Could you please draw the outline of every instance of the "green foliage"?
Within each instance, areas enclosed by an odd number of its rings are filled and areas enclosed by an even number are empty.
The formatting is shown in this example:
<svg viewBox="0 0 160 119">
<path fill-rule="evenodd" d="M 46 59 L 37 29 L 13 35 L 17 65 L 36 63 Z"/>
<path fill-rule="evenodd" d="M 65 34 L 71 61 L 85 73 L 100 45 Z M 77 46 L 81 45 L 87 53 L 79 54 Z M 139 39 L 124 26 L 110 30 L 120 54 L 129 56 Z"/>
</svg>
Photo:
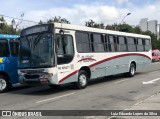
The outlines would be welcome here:
<svg viewBox="0 0 160 119">
<path fill-rule="evenodd" d="M 56 17 L 54 17 L 51 19 L 47 20 L 47 23 L 54 23 L 52 22 L 61 23 L 70 24 L 70 22 L 65 18 L 61 18 L 60 16 L 58 17 L 54 16 Z M 39 23 L 40 24 L 44 24 L 45 22 L 44 23 L 41 19 Z"/>
<path fill-rule="evenodd" d="M 18 34 L 21 32 L 18 30 L 14 29 L 12 25 L 7 24 L 7 23 L 3 17 L 0 17 L 0 34 Z"/>
<path fill-rule="evenodd" d="M 91 20 L 87 22 L 85 22 L 85 26 L 90 27 L 98 28 L 102 29 L 106 28 L 105 27 L 103 23 L 96 23 L 92 20 Z"/>
</svg>

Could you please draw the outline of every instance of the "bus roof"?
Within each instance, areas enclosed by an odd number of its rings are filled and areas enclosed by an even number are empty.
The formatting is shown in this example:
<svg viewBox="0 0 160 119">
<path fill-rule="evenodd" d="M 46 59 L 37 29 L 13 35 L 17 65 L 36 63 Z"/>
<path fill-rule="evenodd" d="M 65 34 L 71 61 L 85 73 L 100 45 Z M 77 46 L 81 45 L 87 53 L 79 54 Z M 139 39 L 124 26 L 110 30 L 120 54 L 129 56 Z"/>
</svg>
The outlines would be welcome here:
<svg viewBox="0 0 160 119">
<path fill-rule="evenodd" d="M 110 30 L 101 29 L 88 27 L 75 25 L 68 24 L 54 23 L 53 23 L 55 28 L 61 28 L 71 30 L 84 31 L 91 32 L 102 33 L 107 34 L 111 34 L 115 35 L 113 34 L 127 36 L 133 37 L 144 38 L 150 39 L 150 36 L 138 34 L 130 33 L 123 32 Z"/>
<path fill-rule="evenodd" d="M 0 34 L 0 38 L 18 38 L 20 36 L 18 35 L 14 35 L 4 34 Z"/>
</svg>

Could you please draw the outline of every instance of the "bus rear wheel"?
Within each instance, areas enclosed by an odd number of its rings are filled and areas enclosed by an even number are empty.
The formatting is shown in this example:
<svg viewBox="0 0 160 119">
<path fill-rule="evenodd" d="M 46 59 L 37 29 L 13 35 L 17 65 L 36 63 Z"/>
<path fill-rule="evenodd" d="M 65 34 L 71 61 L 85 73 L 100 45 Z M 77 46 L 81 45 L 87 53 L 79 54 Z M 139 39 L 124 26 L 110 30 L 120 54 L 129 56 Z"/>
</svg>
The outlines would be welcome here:
<svg viewBox="0 0 160 119">
<path fill-rule="evenodd" d="M 127 73 L 129 77 L 133 77 L 135 75 L 136 67 L 134 63 L 131 63 L 130 68 L 128 73 Z"/>
<path fill-rule="evenodd" d="M 77 86 L 79 89 L 83 89 L 87 87 L 88 83 L 88 77 L 87 73 L 83 70 L 82 69 L 79 73 L 78 77 Z"/>
<path fill-rule="evenodd" d="M 8 91 L 11 87 L 11 85 L 5 76 L 1 75 L 0 76 L 0 93 L 2 93 Z"/>
</svg>

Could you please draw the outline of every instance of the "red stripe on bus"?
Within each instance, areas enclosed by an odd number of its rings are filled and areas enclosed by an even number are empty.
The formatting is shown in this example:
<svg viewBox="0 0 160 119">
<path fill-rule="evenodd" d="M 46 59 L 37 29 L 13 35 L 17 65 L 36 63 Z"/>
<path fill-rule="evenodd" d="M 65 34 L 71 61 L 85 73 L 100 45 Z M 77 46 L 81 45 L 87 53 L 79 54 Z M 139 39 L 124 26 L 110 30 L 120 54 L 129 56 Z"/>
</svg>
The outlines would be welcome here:
<svg viewBox="0 0 160 119">
<path fill-rule="evenodd" d="M 64 81 L 65 80 L 78 72 L 80 70 L 77 70 L 75 71 L 61 79 L 59 82 L 60 83 Z"/>
<path fill-rule="evenodd" d="M 132 56 L 142 56 L 148 58 L 150 60 L 152 59 L 146 55 L 142 54 L 135 53 L 131 53 L 129 54 L 124 54 L 111 57 L 100 61 L 93 64 L 89 65 L 90 68 L 102 63 L 110 60 L 116 59 L 121 57 Z M 64 81 L 65 80 L 78 72 L 80 70 L 77 70 L 75 71 L 61 79 L 59 82 L 60 83 Z"/>
<path fill-rule="evenodd" d="M 142 56 L 148 58 L 150 61 L 151 59 L 151 58 L 143 54 L 133 53 L 129 53 L 131 54 L 124 54 L 111 57 L 100 61 L 90 65 L 89 67 L 91 68 L 92 67 L 107 61 L 115 59 L 122 57 L 131 56 Z"/>
</svg>

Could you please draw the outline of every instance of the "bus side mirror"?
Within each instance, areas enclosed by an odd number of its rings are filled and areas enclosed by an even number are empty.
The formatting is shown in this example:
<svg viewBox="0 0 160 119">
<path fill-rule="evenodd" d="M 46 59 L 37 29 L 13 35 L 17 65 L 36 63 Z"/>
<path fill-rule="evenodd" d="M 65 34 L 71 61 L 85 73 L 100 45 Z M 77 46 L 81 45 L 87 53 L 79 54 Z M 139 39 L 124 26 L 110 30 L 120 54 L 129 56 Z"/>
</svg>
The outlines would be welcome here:
<svg viewBox="0 0 160 119">
<path fill-rule="evenodd" d="M 59 32 L 61 35 L 64 35 L 64 30 L 60 29 Z"/>
</svg>

